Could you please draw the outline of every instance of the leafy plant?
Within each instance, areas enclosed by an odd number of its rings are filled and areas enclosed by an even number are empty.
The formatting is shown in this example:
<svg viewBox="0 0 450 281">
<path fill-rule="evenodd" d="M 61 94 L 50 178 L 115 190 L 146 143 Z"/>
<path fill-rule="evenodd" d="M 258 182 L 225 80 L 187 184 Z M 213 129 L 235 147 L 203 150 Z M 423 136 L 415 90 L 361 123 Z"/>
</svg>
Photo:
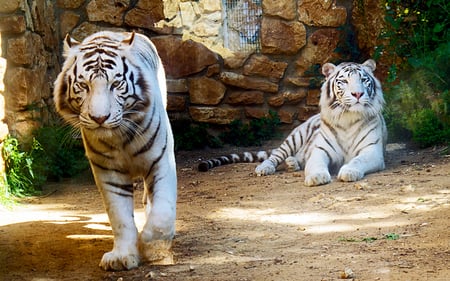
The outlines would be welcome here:
<svg viewBox="0 0 450 281">
<path fill-rule="evenodd" d="M 219 137 L 226 143 L 238 146 L 258 146 L 262 144 L 262 141 L 269 140 L 277 135 L 277 129 L 280 123 L 279 115 L 274 111 L 269 111 L 269 116 L 258 119 L 253 119 L 248 123 L 244 123 L 240 120 L 236 120 L 230 123 L 229 128 L 226 132 L 222 133 Z"/>
<path fill-rule="evenodd" d="M 77 133 L 73 131 L 73 128 L 66 126 L 55 126 L 42 127 L 35 132 L 35 139 L 41 144 L 41 150 L 35 152 L 35 159 L 33 167 L 37 171 L 38 175 L 45 179 L 59 180 L 63 178 L 75 176 L 84 170 L 88 169 L 89 165 L 86 158 L 82 142 Z"/>
<path fill-rule="evenodd" d="M 406 136 L 411 136 L 414 141 L 423 147 L 449 142 L 450 136 L 450 92 L 450 66 L 448 62 L 450 58 L 450 21 L 448 17 L 450 6 L 450 2 L 445 0 L 425 1 L 412 1 L 386 0 L 386 21 L 389 25 L 382 35 L 388 44 L 382 48 L 392 59 L 392 63 L 387 81 L 392 83 L 385 87 L 387 106 L 385 115 L 390 136 L 396 139 Z"/>
<path fill-rule="evenodd" d="M 175 146 L 175 150 L 188 150 L 199 149 L 203 148 L 207 146 L 215 148 L 223 146 L 218 138 L 208 133 L 208 126 L 205 124 L 194 124 L 190 122 L 192 121 L 185 119 L 187 120 L 178 120 L 171 123 L 172 127 L 174 136 Z"/>
<path fill-rule="evenodd" d="M 420 58 L 414 58 L 410 64 L 410 70 L 404 71 L 401 77 L 403 79 L 397 84 L 387 89 L 386 94 L 387 101 L 386 116 L 387 124 L 391 135 L 394 139 L 399 137 L 399 131 L 403 135 L 408 135 L 404 132 L 409 132 L 415 142 L 424 147 L 447 142 L 450 138 L 450 76 L 450 66 L 448 62 L 450 59 L 450 43 L 445 43 L 440 46 L 434 51 Z"/>
<path fill-rule="evenodd" d="M 10 136 L 3 141 L 2 155 L 5 162 L 5 172 L 7 188 L 3 192 L 4 197 L 8 197 L 9 194 L 20 197 L 37 194 L 39 191 L 35 188 L 42 184 L 41 178 L 36 176 L 33 169 L 34 153 L 42 149 L 38 141 L 37 142 L 34 138 L 30 151 L 23 151 L 19 145 L 19 141 L 15 138 Z"/>
<path fill-rule="evenodd" d="M 377 240 L 385 239 L 388 240 L 396 240 L 400 239 L 400 235 L 396 233 L 388 233 L 380 237 L 375 237 L 371 236 L 362 238 L 346 237 L 339 237 L 339 239 L 338 240 L 342 242 L 364 242 L 371 243 Z"/>
</svg>

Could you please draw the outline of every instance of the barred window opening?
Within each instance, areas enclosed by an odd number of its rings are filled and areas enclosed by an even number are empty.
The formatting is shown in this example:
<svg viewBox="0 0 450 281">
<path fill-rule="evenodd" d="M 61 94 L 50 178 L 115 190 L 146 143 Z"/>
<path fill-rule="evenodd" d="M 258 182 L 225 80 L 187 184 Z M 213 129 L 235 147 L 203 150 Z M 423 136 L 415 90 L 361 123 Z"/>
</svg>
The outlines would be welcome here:
<svg viewBox="0 0 450 281">
<path fill-rule="evenodd" d="M 260 39 L 260 24 L 262 13 L 261 0 L 223 0 L 224 22 L 224 43 L 225 47 L 233 51 L 251 52 L 255 52 L 259 53 L 261 48 Z"/>
</svg>

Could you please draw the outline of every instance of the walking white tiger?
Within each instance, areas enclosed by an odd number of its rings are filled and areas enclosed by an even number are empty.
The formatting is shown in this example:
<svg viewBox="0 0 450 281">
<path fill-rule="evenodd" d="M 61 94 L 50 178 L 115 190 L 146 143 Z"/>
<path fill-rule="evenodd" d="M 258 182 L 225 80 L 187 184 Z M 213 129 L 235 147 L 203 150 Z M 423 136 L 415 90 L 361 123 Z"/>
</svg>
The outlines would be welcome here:
<svg viewBox="0 0 450 281">
<path fill-rule="evenodd" d="M 85 149 L 94 175 L 95 181 L 102 195 L 105 208 L 108 214 L 114 236 L 114 245 L 112 251 L 104 254 L 99 266 L 106 270 L 122 270 L 137 267 L 142 259 L 155 262 L 172 263 L 171 243 L 175 232 L 177 185 L 173 138 L 169 121 L 165 108 L 166 104 L 166 83 L 164 70 L 156 49 L 151 41 L 143 35 L 133 33 L 105 32 L 94 33 L 80 43 L 67 36 L 64 42 L 65 60 L 62 70 L 55 83 L 54 98 L 57 111 L 70 124 L 80 129 Z M 144 200 L 147 220 L 139 236 L 134 220 L 133 183 L 141 179 L 144 183 Z"/>
<path fill-rule="evenodd" d="M 245 153 L 241 156 L 235 154 L 204 161 L 199 164 L 199 171 L 205 171 L 216 166 L 229 163 L 263 161 L 255 170 L 257 175 L 267 175 L 275 173 L 277 167 L 285 160 L 288 167 L 295 170 L 305 168 L 305 185 L 312 186 L 326 184 L 331 181 L 331 174 L 337 173 L 337 178 L 342 181 L 356 181 L 362 179 L 365 174 L 378 171 L 384 169 L 384 153 L 387 137 L 387 132 L 382 113 L 384 101 L 381 85 L 372 73 L 376 67 L 376 62 L 370 59 L 361 64 L 346 62 L 336 66 L 330 63 L 323 64 L 322 71 L 326 79 L 321 88 L 320 106 L 321 112 L 313 116 L 292 131 L 281 145 L 270 153 L 270 158 L 264 150 L 257 153 Z"/>
</svg>

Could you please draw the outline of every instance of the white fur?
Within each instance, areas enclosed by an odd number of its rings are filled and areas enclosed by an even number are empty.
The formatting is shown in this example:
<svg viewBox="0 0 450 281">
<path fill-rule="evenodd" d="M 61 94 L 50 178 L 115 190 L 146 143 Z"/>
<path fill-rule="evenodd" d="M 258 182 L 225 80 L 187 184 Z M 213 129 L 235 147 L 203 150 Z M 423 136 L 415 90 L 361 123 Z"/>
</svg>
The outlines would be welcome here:
<svg viewBox="0 0 450 281">
<path fill-rule="evenodd" d="M 85 146 L 87 156 L 90 161 L 96 183 L 102 195 L 104 203 L 114 233 L 114 245 L 112 251 L 104 254 L 99 266 L 106 270 L 118 270 L 136 268 L 142 260 L 170 263 L 173 259 L 170 249 L 175 230 L 177 183 L 172 133 L 166 110 L 166 81 L 163 67 L 155 48 L 149 39 L 142 35 L 127 33 L 100 32 L 90 36 L 80 43 L 66 37 L 65 52 L 66 60 L 56 81 L 54 94 L 57 111 L 69 123 L 80 128 Z M 96 42 L 103 42 L 104 37 L 109 37 L 113 41 L 106 43 L 118 46 L 115 68 L 106 70 L 108 75 L 93 76 L 91 71 L 84 72 L 82 48 Z M 133 192 L 131 186 L 136 179 L 144 179 L 144 198 L 147 220 L 139 236 L 134 220 L 133 211 Z M 120 94 L 130 92 L 133 87 L 142 99 L 135 104 L 128 98 L 121 103 Z M 70 86 L 68 78 L 71 74 L 77 66 L 77 82 Z M 125 83 L 118 77 L 123 74 L 132 72 L 135 76 L 129 76 Z M 143 125 L 132 128 L 136 121 L 128 120 L 134 115 Z M 142 75 L 146 85 L 139 85 L 136 75 Z M 70 101 L 72 96 L 82 97 L 83 102 Z M 126 57 L 128 72 L 122 64 L 122 57 Z M 151 139 L 152 145 L 147 147 Z M 144 131 L 144 124 L 148 129 Z"/>
<path fill-rule="evenodd" d="M 277 166 L 286 159 L 289 165 L 295 169 L 301 166 L 305 167 L 305 185 L 312 186 L 330 183 L 332 173 L 337 172 L 337 179 L 344 181 L 356 181 L 362 179 L 364 175 L 384 169 L 384 151 L 387 135 L 384 120 L 381 112 L 384 104 L 383 94 L 380 83 L 373 75 L 376 65 L 373 60 L 369 60 L 362 64 L 344 63 L 337 66 L 330 63 L 325 64 L 321 69 L 327 80 L 322 84 L 320 104 L 321 113 L 314 116 L 293 130 L 280 147 L 273 152 L 271 156 L 255 169 L 256 175 L 267 175 L 275 173 Z M 292 160 L 293 155 L 297 161 Z M 360 80 L 360 75 L 365 78 Z M 288 155 L 284 152 L 288 150 Z"/>
</svg>

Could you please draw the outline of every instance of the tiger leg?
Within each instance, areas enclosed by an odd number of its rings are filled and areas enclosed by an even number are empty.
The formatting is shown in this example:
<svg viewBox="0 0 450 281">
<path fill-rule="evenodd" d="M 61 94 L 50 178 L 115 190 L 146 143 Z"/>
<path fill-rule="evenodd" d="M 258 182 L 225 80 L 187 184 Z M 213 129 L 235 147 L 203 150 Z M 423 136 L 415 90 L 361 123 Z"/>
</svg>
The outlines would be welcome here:
<svg viewBox="0 0 450 281">
<path fill-rule="evenodd" d="M 300 163 L 299 162 L 296 157 L 292 156 L 288 156 L 285 161 L 287 168 L 288 171 L 297 171 L 301 169 Z"/>
<path fill-rule="evenodd" d="M 378 171 L 383 170 L 385 166 L 384 161 L 383 149 L 381 144 L 375 144 L 365 148 L 358 156 L 352 159 L 346 164 L 341 167 L 338 174 L 337 179 L 342 181 L 349 182 L 357 181 L 363 178 L 365 174 Z"/>
<path fill-rule="evenodd" d="M 329 155 L 323 150 L 316 147 L 313 150 L 310 157 L 306 162 L 305 169 L 305 186 L 316 186 L 326 184 L 331 182 L 331 176 L 328 169 L 329 164 L 331 160 Z"/>
<path fill-rule="evenodd" d="M 110 171 L 100 171 L 93 166 L 94 173 L 97 185 L 102 195 L 105 208 L 108 215 L 114 237 L 114 245 L 112 251 L 105 253 L 102 258 L 99 266 L 106 270 L 121 270 L 134 268 L 138 266 L 140 261 L 137 245 L 138 234 L 134 219 L 133 186 L 131 179 L 124 175 L 118 175 L 118 173 Z"/>
<path fill-rule="evenodd" d="M 139 249 L 142 257 L 146 260 L 155 264 L 173 264 L 173 254 L 171 250 L 172 240 L 175 233 L 176 204 L 177 190 L 177 182 L 175 169 L 167 169 L 158 171 L 149 177 L 155 180 L 146 180 L 147 197 L 146 208 L 146 213 L 147 219 L 139 238 Z M 152 182 L 154 182 L 152 187 Z"/>
<path fill-rule="evenodd" d="M 277 164 L 275 164 L 270 158 L 265 160 L 255 168 L 255 172 L 257 176 L 262 176 L 274 174 L 276 171 Z"/>
</svg>

